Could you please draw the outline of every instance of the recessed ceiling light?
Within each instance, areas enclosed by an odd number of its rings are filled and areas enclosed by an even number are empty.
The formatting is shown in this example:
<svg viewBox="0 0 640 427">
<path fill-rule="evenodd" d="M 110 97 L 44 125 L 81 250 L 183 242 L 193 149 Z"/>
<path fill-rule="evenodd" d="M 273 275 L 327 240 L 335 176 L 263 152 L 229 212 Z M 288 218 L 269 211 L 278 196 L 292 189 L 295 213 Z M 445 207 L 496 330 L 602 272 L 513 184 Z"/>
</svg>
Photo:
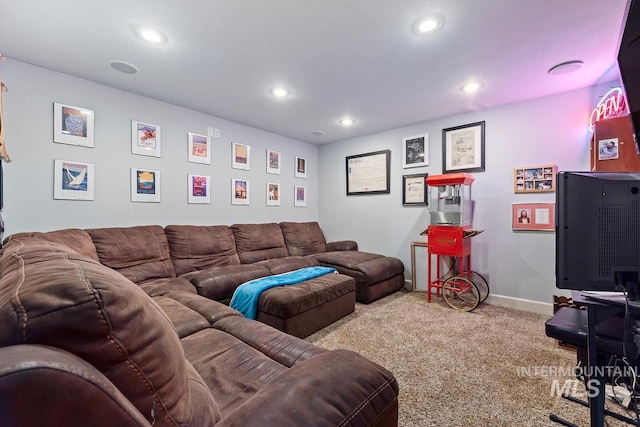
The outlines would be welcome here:
<svg viewBox="0 0 640 427">
<path fill-rule="evenodd" d="M 326 132 L 321 130 L 315 130 L 311 132 L 313 135 L 320 136 L 325 135 Z"/>
<path fill-rule="evenodd" d="M 136 74 L 140 71 L 139 70 L 136 66 L 130 63 L 124 61 L 118 60 L 113 60 L 109 62 L 109 64 L 113 69 L 119 72 L 127 74 Z"/>
<path fill-rule="evenodd" d="M 339 123 L 344 126 L 350 126 L 354 124 L 355 122 L 355 120 L 350 118 L 344 118 L 340 120 L 339 119 Z"/>
<path fill-rule="evenodd" d="M 444 20 L 441 16 L 437 15 L 434 15 L 423 17 L 414 22 L 413 27 L 413 31 L 420 35 L 434 32 L 441 28 L 444 24 Z"/>
<path fill-rule="evenodd" d="M 584 61 L 577 60 L 573 60 L 558 64 L 552 67 L 548 70 L 548 74 L 557 75 L 561 75 L 571 73 L 576 71 L 582 67 Z"/>
<path fill-rule="evenodd" d="M 481 82 L 477 81 L 472 81 L 474 82 L 469 82 L 461 86 L 460 90 L 466 93 L 475 93 L 485 85 Z"/>
<path fill-rule="evenodd" d="M 165 44 L 167 41 L 167 37 L 162 33 L 156 30 L 149 28 L 146 27 L 142 28 L 138 28 L 136 31 L 137 36 L 143 40 L 155 44 Z"/>
<path fill-rule="evenodd" d="M 274 88 L 270 90 L 270 92 L 273 96 L 278 97 L 286 97 L 290 95 L 291 93 L 288 89 L 280 87 L 276 88 Z"/>
</svg>

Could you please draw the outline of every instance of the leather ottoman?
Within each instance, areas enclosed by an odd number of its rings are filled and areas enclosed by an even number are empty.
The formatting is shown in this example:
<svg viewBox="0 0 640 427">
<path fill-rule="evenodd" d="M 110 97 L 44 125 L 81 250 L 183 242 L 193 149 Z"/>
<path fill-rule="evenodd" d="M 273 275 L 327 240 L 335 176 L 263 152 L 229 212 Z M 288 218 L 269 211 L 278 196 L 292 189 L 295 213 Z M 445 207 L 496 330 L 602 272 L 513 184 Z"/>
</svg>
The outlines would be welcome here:
<svg viewBox="0 0 640 427">
<path fill-rule="evenodd" d="M 355 310 L 355 282 L 353 278 L 342 274 L 334 274 L 330 273 L 295 285 L 280 286 L 266 290 L 261 294 L 258 304 L 257 320 L 296 337 L 303 338 L 325 327 L 351 313 Z"/>
</svg>

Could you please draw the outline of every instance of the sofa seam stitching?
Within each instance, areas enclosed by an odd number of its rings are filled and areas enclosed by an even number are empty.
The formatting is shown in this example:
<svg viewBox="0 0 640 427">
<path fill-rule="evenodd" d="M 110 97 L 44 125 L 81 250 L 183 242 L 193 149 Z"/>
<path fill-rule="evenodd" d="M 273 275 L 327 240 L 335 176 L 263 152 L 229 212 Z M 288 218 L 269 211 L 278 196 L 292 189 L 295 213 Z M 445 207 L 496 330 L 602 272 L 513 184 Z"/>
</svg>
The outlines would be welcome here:
<svg viewBox="0 0 640 427">
<path fill-rule="evenodd" d="M 384 384 L 375 391 L 373 395 L 370 396 L 355 409 L 348 418 L 343 421 L 339 426 L 343 426 L 349 422 L 357 415 L 362 412 L 362 409 L 367 405 L 375 398 L 379 396 L 382 392 L 384 390 L 391 385 L 388 379 Z M 395 397 L 384 409 L 380 415 L 373 420 L 375 421 L 396 401 Z"/>
</svg>

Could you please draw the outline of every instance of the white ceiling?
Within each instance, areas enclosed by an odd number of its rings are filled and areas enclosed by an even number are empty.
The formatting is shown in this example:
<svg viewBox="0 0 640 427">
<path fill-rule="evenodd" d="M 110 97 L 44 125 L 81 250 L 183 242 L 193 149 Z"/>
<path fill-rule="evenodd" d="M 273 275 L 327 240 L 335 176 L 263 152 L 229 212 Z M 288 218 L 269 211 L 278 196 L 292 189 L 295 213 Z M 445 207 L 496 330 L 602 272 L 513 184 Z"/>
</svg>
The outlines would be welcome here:
<svg viewBox="0 0 640 427">
<path fill-rule="evenodd" d="M 472 111 L 484 109 L 584 87 L 618 78 L 616 56 L 627 0 L 181 0 L 0 0 L 0 52 L 6 57 L 87 79 L 307 142 L 322 144 Z M 444 17 L 445 25 L 433 35 L 417 35 L 410 29 L 417 18 L 435 13 Z M 169 37 L 165 46 L 150 45 L 135 36 L 133 29 L 140 25 L 153 26 Z M 575 73 L 557 76 L 546 74 L 550 67 L 569 60 L 584 60 L 584 66 Z M 123 60 L 140 68 L 135 76 L 116 72 L 109 65 L 110 60 Z M 472 96 L 459 91 L 461 85 L 472 78 L 484 81 L 484 89 Z M 287 99 L 276 99 L 267 92 L 275 85 L 286 85 L 293 93 Z M 344 116 L 354 117 L 356 124 L 346 129 L 337 123 Z M 317 129 L 326 132 L 321 136 L 311 134 Z"/>
</svg>

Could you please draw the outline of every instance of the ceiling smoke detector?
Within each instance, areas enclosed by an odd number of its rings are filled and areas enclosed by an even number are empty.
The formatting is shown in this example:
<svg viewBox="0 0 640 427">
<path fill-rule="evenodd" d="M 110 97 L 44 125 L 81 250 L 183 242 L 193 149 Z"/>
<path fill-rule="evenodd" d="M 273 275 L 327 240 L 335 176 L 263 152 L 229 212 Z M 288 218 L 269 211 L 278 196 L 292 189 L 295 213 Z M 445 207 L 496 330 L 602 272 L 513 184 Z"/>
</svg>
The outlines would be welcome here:
<svg viewBox="0 0 640 427">
<path fill-rule="evenodd" d="M 552 67 L 548 70 L 548 74 L 555 75 L 559 75 L 568 74 L 576 71 L 580 69 L 583 65 L 583 61 L 577 60 L 573 60 L 558 64 Z"/>
<path fill-rule="evenodd" d="M 126 74 L 137 74 L 139 71 L 138 67 L 130 63 L 124 61 L 118 60 L 113 60 L 108 63 L 113 69 L 119 72 Z"/>
</svg>

